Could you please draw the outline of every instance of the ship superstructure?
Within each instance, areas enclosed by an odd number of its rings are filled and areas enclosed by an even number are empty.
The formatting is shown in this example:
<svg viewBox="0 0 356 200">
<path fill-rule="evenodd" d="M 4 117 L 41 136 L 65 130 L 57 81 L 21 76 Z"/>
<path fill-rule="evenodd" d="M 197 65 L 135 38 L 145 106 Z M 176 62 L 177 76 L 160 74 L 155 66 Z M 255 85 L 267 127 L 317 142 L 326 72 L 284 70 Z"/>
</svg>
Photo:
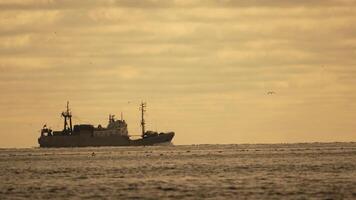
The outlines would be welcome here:
<svg viewBox="0 0 356 200">
<path fill-rule="evenodd" d="M 101 137 L 112 136 L 117 135 L 125 137 L 126 137 L 130 136 L 128 134 L 127 124 L 124 119 L 118 120 L 115 119 L 115 115 L 109 115 L 109 119 L 107 127 L 105 128 L 100 125 L 99 124 L 97 128 L 94 128 L 94 133 L 93 131 L 94 136 Z"/>
</svg>

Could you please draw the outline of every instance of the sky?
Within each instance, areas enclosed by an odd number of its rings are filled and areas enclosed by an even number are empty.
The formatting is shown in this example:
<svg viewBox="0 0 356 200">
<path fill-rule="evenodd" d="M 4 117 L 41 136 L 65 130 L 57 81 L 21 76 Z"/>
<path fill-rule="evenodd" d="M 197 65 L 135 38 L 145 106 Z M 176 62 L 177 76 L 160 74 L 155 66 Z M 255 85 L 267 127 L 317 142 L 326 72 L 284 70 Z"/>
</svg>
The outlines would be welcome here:
<svg viewBox="0 0 356 200">
<path fill-rule="evenodd" d="M 39 131 L 45 123 L 53 129 L 62 129 L 63 121 L 60 116 L 68 99 L 72 111 L 74 124 L 87 123 L 106 126 L 109 114 L 123 115 L 128 124 L 129 133 L 134 135 L 140 132 L 140 121 L 139 105 L 142 100 L 147 102 L 147 116 L 148 130 L 175 131 L 174 144 L 219 144 L 356 141 L 356 1 L 342 0 L 287 1 L 283 0 L 246 1 L 220 0 L 91 0 L 82 1 L 62 0 L 0 0 L 0 133 L 0 147 L 36 147 Z"/>
</svg>

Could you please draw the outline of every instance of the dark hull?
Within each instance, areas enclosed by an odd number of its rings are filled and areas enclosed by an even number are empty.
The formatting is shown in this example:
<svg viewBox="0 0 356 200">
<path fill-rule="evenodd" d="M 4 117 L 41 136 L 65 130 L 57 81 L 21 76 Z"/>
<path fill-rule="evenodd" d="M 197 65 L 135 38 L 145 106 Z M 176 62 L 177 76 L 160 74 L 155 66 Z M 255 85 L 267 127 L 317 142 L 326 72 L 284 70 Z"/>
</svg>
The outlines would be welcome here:
<svg viewBox="0 0 356 200">
<path fill-rule="evenodd" d="M 165 133 L 154 136 L 138 139 L 133 140 L 127 137 L 117 136 L 112 136 L 98 137 L 87 135 L 60 136 L 41 136 L 38 140 L 40 147 L 74 147 L 107 146 L 145 146 L 158 144 L 163 143 L 170 143 L 174 136 L 174 132 L 168 132 L 170 133 Z"/>
</svg>

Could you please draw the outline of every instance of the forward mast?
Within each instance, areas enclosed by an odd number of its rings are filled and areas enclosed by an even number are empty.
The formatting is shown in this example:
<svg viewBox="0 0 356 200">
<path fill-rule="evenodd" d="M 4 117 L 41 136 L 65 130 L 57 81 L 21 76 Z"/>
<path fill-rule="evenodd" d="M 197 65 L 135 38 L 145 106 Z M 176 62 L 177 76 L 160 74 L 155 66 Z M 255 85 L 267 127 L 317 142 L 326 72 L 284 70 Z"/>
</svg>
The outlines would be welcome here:
<svg viewBox="0 0 356 200">
<path fill-rule="evenodd" d="M 61 114 L 64 119 L 64 128 L 63 130 L 68 133 L 72 133 L 73 129 L 72 128 L 72 115 L 69 108 L 69 101 L 67 101 L 67 104 L 66 111 L 62 112 L 62 114 Z M 68 122 L 69 120 L 69 124 Z"/>
</svg>

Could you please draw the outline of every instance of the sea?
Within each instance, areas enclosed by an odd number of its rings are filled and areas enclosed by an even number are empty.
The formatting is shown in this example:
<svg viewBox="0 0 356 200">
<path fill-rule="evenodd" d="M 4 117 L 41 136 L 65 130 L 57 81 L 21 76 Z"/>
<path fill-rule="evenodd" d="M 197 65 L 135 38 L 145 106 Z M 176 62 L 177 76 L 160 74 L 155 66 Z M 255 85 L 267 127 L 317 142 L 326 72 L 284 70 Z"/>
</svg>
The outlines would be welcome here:
<svg viewBox="0 0 356 200">
<path fill-rule="evenodd" d="M 0 199 L 143 199 L 292 199 L 356 199 L 356 143 L 310 143 L 288 144 L 242 144 L 220 145 L 181 145 L 159 146 L 124 147 L 66 148 L 42 148 L 0 149 Z"/>
</svg>

